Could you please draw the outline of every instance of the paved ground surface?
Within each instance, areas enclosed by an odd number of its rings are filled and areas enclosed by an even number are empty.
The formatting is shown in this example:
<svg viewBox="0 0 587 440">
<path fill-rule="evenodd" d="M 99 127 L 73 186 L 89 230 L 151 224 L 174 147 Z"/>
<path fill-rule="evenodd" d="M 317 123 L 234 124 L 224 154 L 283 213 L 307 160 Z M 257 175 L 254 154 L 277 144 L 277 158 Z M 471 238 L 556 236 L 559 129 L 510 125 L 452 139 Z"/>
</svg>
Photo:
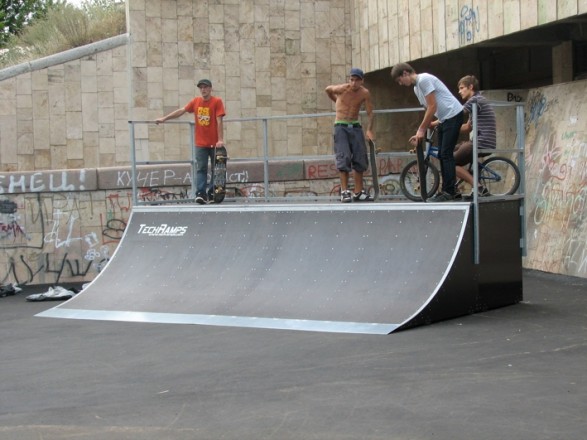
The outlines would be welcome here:
<svg viewBox="0 0 587 440">
<path fill-rule="evenodd" d="M 521 304 L 384 336 L 341 334 L 163 324 L 109 322 L 40 318 L 33 315 L 55 305 L 49 302 L 27 303 L 24 296 L 39 290 L 28 289 L 18 295 L 0 299 L 0 440 L 124 439 L 143 440 L 224 439 L 479 439 L 585 439 L 587 424 L 587 280 L 527 271 L 523 274 L 525 298 Z"/>
</svg>

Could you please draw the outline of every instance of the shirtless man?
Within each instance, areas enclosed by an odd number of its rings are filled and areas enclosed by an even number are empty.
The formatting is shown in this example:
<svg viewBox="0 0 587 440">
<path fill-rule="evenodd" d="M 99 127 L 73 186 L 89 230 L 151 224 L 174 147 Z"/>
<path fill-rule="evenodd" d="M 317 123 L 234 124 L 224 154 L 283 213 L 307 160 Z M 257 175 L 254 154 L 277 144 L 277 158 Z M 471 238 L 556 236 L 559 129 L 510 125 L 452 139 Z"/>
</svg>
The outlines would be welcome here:
<svg viewBox="0 0 587 440">
<path fill-rule="evenodd" d="M 336 118 L 334 125 L 334 150 L 336 158 L 336 167 L 340 174 L 341 202 L 347 203 L 353 201 L 372 201 L 371 197 L 363 188 L 363 173 L 368 169 L 368 161 L 364 133 L 358 118 L 362 106 L 364 105 L 368 116 L 368 125 L 366 134 L 369 139 L 374 140 L 373 128 L 374 116 L 370 93 L 363 85 L 364 74 L 362 70 L 357 68 L 351 68 L 348 83 L 328 86 L 325 90 L 330 99 L 335 102 Z M 355 191 L 353 195 L 348 188 L 349 174 L 352 169 L 354 173 L 354 179 Z"/>
</svg>

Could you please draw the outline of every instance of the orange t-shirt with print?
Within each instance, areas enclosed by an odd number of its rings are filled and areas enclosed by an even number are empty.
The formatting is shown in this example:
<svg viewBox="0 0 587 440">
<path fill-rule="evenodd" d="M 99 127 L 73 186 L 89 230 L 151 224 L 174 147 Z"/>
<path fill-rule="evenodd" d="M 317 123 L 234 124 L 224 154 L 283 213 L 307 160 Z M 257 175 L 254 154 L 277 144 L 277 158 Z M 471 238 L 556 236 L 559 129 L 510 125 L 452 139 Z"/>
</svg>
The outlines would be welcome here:
<svg viewBox="0 0 587 440">
<path fill-rule="evenodd" d="M 195 121 L 195 142 L 197 147 L 210 147 L 215 146 L 219 139 L 218 132 L 218 125 L 217 118 L 225 116 L 225 111 L 222 99 L 211 95 L 209 100 L 205 100 L 201 97 L 196 97 L 189 102 L 184 108 L 185 112 L 194 113 Z"/>
</svg>

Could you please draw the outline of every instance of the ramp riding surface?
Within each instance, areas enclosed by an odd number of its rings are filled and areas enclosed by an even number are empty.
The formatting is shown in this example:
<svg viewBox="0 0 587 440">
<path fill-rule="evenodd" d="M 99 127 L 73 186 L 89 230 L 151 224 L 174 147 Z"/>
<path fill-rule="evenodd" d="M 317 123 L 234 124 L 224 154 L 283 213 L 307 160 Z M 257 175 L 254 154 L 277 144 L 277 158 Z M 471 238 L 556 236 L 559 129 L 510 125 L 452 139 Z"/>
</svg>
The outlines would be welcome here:
<svg viewBox="0 0 587 440">
<path fill-rule="evenodd" d="M 521 301 L 521 263 L 511 279 L 483 282 L 483 271 L 472 263 L 470 204 L 426 204 L 292 205 L 179 207 L 175 206 L 135 207 L 121 243 L 105 269 L 84 291 L 67 302 L 37 316 L 82 319 L 216 325 L 338 332 L 387 334 L 395 330 Z M 489 305 L 479 293 L 493 284 L 500 286 L 502 298 Z M 513 285 L 512 292 L 503 293 L 504 285 Z"/>
</svg>

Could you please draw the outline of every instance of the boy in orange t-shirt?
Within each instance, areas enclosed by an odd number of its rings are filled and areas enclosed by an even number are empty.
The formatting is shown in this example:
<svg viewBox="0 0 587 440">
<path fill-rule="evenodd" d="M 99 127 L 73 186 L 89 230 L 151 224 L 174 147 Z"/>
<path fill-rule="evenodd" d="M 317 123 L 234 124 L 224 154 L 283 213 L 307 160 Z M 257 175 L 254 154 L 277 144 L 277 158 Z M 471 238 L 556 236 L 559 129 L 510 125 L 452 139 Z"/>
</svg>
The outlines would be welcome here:
<svg viewBox="0 0 587 440">
<path fill-rule="evenodd" d="M 212 96 L 212 82 L 207 79 L 201 79 L 196 86 L 200 89 L 201 96 L 193 98 L 188 104 L 155 121 L 158 124 L 182 116 L 185 112 L 194 113 L 195 123 L 195 142 L 197 167 L 196 172 L 196 203 L 203 204 L 213 200 L 212 189 L 214 176 L 213 171 L 209 185 L 207 184 L 208 160 L 213 163 L 214 148 L 224 146 L 223 135 L 223 118 L 225 114 L 224 104 L 221 98 Z"/>
</svg>

